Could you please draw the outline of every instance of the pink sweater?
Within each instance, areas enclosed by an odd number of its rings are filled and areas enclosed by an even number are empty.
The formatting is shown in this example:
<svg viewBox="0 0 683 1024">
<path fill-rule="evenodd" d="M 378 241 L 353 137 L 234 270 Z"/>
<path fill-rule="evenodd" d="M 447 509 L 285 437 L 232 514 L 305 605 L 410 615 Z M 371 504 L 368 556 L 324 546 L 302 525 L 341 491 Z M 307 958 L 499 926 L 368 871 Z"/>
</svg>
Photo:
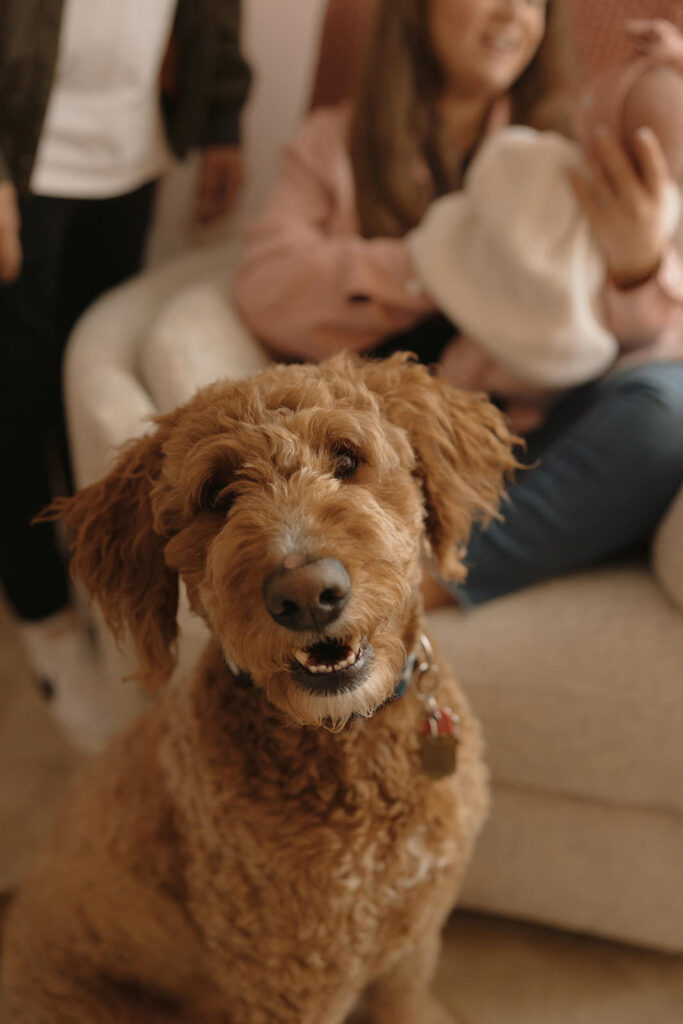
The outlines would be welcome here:
<svg viewBox="0 0 683 1024">
<path fill-rule="evenodd" d="M 247 326 L 277 355 L 318 361 L 344 348 L 361 352 L 371 349 L 390 334 L 407 329 L 436 309 L 416 281 L 405 240 L 385 238 L 365 239 L 359 233 L 351 165 L 347 143 L 350 110 L 345 106 L 316 109 L 306 118 L 294 140 L 284 150 L 279 174 L 263 212 L 247 227 L 244 261 L 234 280 L 233 298 Z M 604 296 L 608 325 L 625 350 L 648 345 L 626 358 L 682 356 L 683 350 L 683 261 L 672 247 L 667 252 L 656 277 L 625 292 L 607 283 Z M 493 130 L 507 121 L 505 102 L 495 110 L 488 130 Z"/>
</svg>

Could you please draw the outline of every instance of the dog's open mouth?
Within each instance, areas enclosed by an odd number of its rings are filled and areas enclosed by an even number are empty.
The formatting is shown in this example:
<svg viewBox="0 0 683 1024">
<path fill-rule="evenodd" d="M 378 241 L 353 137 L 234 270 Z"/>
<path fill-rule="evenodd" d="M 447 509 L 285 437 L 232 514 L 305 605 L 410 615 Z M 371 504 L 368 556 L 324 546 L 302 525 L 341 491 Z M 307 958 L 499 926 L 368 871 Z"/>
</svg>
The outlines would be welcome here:
<svg viewBox="0 0 683 1024">
<path fill-rule="evenodd" d="M 326 638 L 305 648 L 295 651 L 292 672 L 295 679 L 311 693 L 327 695 L 350 691 L 361 685 L 369 675 L 374 659 L 374 651 L 371 644 L 361 638 L 349 642 L 334 638 Z"/>
</svg>

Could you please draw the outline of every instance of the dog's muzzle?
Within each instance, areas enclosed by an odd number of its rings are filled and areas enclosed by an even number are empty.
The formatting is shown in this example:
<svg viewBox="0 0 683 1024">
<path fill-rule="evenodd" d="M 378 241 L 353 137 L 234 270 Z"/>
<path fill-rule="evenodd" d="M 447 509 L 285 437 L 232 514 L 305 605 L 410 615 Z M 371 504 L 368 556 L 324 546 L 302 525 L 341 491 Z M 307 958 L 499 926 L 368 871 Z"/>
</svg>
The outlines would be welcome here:
<svg viewBox="0 0 683 1024">
<path fill-rule="evenodd" d="M 374 651 L 371 644 L 359 637 L 346 639 L 335 636 L 332 628 L 339 619 L 351 596 L 351 584 L 347 570 L 337 558 L 326 557 L 299 564 L 285 565 L 268 575 L 262 587 L 263 600 L 270 615 L 275 622 L 293 632 L 313 634 L 320 637 L 308 646 L 295 651 L 291 669 L 293 679 L 311 694 L 328 696 L 356 689 L 369 677 L 374 661 Z"/>
</svg>

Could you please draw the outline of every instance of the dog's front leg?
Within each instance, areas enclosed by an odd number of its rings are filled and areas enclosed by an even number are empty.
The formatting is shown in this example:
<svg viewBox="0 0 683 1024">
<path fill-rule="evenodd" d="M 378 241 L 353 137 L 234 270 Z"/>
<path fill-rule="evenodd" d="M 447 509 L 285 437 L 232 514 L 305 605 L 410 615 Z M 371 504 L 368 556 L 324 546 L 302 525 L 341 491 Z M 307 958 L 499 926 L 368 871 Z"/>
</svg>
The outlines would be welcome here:
<svg viewBox="0 0 683 1024">
<path fill-rule="evenodd" d="M 375 980 L 366 992 L 366 1003 L 371 1024 L 465 1024 L 464 1019 L 446 1009 L 431 992 L 431 983 L 435 972 L 441 945 L 440 930 L 427 935 L 387 974 Z"/>
</svg>

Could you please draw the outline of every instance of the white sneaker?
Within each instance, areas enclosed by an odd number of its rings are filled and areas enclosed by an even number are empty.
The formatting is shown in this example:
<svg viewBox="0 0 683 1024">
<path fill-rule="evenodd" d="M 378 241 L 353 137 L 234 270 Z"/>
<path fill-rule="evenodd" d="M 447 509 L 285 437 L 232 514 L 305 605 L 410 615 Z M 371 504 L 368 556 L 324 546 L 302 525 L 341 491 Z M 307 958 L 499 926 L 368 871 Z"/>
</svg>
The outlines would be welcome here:
<svg viewBox="0 0 683 1024">
<path fill-rule="evenodd" d="M 94 642 L 81 619 L 73 608 L 68 607 L 45 619 L 34 622 L 23 621 L 19 625 L 20 636 L 41 690 L 62 730 L 77 749 L 87 753 L 99 752 L 106 744 L 112 731 L 111 691 L 105 671 Z"/>
</svg>

